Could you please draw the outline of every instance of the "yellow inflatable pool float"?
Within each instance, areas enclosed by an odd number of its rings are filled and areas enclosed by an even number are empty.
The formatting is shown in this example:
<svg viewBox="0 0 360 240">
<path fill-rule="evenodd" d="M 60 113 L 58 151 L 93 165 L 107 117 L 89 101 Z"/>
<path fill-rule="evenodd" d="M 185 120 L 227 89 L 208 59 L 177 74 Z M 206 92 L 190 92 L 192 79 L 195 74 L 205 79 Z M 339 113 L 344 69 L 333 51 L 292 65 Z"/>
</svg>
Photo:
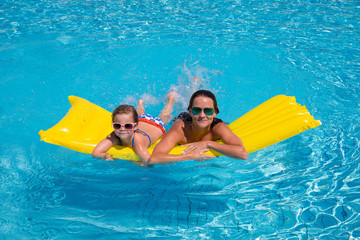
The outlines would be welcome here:
<svg viewBox="0 0 360 240">
<path fill-rule="evenodd" d="M 291 97 L 283 95 L 278 95 L 261 104 L 227 126 L 236 134 L 241 138 L 247 151 L 251 153 L 294 136 L 304 131 L 321 125 L 320 120 L 314 120 L 313 116 L 309 113 L 305 106 L 296 103 L 295 97 Z M 72 106 L 62 120 L 46 131 L 40 130 L 39 134 L 42 141 L 62 146 L 80 152 L 91 154 L 96 145 L 113 131 L 111 113 L 104 109 L 82 98 L 74 96 L 69 96 L 68 98 Z M 119 146 L 115 146 L 108 150 L 109 154 L 118 159 L 140 161 L 140 159 L 131 148 Z M 176 146 L 171 150 L 170 154 L 179 154 L 183 151 L 184 147 Z M 160 139 L 148 148 L 150 154 Z M 219 156 L 222 155 L 214 151 L 210 151 L 206 154 Z"/>
</svg>

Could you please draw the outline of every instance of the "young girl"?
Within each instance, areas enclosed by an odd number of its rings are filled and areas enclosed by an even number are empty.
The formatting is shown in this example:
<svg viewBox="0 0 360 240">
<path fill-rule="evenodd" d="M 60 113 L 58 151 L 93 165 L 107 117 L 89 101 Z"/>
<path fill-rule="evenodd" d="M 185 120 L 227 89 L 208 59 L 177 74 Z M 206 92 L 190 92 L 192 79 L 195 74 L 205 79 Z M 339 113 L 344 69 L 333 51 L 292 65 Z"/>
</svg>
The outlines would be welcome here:
<svg viewBox="0 0 360 240">
<path fill-rule="evenodd" d="M 176 95 L 176 92 L 170 92 L 168 96 L 168 100 L 160 114 L 159 117 L 154 117 L 148 114 L 145 114 L 145 112 L 142 100 L 139 99 L 137 111 L 133 106 L 127 105 L 120 105 L 112 112 L 112 118 L 114 131 L 107 137 L 97 144 L 92 153 L 93 157 L 101 158 L 109 161 L 114 160 L 110 155 L 106 153 L 113 145 L 119 145 L 133 148 L 135 152 L 142 160 L 142 164 L 146 165 L 150 157 L 150 153 L 148 152 L 147 148 L 165 134 L 165 124 L 170 120 Z"/>
</svg>

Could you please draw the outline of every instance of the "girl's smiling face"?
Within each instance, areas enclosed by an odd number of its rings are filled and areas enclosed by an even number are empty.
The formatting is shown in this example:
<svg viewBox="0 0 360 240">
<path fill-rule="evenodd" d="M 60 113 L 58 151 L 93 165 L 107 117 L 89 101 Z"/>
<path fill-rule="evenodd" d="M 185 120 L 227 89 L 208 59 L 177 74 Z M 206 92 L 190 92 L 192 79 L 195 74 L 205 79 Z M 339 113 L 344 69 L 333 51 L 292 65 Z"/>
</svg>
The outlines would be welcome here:
<svg viewBox="0 0 360 240">
<path fill-rule="evenodd" d="M 121 139 L 129 139 L 132 137 L 134 130 L 136 126 L 136 123 L 134 123 L 134 118 L 131 113 L 123 113 L 121 114 L 116 114 L 114 118 L 114 123 L 118 123 L 120 124 L 120 128 L 116 129 L 114 129 L 115 134 Z M 134 128 L 130 129 L 129 129 L 124 126 L 126 124 L 132 124 Z"/>
<path fill-rule="evenodd" d="M 190 114 L 193 120 L 193 127 L 205 128 L 209 128 L 213 121 L 216 115 L 215 111 L 210 115 L 205 114 L 204 109 L 207 108 L 214 109 L 214 103 L 212 99 L 208 97 L 204 96 L 199 96 L 194 99 L 194 100 L 191 108 L 201 108 L 201 112 L 200 113 L 196 115 L 192 113 L 191 109 L 190 110 Z"/>
</svg>

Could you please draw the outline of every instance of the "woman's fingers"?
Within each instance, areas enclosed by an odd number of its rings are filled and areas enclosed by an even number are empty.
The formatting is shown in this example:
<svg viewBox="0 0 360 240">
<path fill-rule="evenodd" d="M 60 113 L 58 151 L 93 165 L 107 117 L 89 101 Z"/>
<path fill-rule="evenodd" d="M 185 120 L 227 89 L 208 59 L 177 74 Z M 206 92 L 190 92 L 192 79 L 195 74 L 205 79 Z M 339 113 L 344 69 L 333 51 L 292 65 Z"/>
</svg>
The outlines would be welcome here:
<svg viewBox="0 0 360 240">
<path fill-rule="evenodd" d="M 216 156 L 209 155 L 204 152 L 210 151 L 209 150 L 209 148 L 196 148 L 199 146 L 195 146 L 195 148 L 192 144 L 192 146 L 189 146 L 186 150 L 188 151 L 183 151 L 183 154 L 192 154 L 194 156 L 194 160 L 198 161 L 202 161 L 213 158 Z"/>
<path fill-rule="evenodd" d="M 183 147 L 187 147 L 182 153 L 184 154 L 192 152 L 199 150 L 202 150 L 203 152 L 206 151 L 204 150 L 209 151 L 209 148 L 207 147 L 207 143 L 204 141 L 200 142 L 198 142 L 187 144 L 182 145 Z"/>
</svg>

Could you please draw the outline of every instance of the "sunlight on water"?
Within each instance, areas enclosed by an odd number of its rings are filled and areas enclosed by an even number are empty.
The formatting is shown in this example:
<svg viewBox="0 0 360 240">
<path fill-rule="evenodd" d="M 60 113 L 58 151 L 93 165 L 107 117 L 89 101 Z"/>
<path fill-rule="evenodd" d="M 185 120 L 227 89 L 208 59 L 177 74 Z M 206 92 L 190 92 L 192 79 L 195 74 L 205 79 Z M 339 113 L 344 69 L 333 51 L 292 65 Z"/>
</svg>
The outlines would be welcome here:
<svg viewBox="0 0 360 240">
<path fill-rule="evenodd" d="M 80 238 L 129 239 L 158 238 L 177 239 L 360 239 L 359 122 L 359 9 L 357 1 L 288 2 L 284 1 L 198 1 L 186 2 L 169 0 L 163 1 L 40 1 L 26 0 L 17 2 L 6 0 L 0 3 L 0 79 L 2 104 L 0 108 L 0 191 L 1 200 L 0 239 L 76 239 Z M 202 88 L 212 90 L 217 97 L 220 110 L 218 117 L 228 124 L 268 99 L 279 94 L 294 96 L 324 125 L 249 155 L 249 160 L 243 161 L 223 157 L 203 162 L 192 161 L 142 168 L 125 161 L 105 162 L 64 148 L 39 141 L 38 130 L 50 128 L 64 116 L 70 107 L 67 99 L 69 95 L 80 96 L 110 111 L 120 104 L 136 104 L 139 99 L 144 99 L 146 111 L 156 116 L 162 108 L 170 89 L 179 92 L 173 115 L 186 110 L 191 93 Z"/>
</svg>

